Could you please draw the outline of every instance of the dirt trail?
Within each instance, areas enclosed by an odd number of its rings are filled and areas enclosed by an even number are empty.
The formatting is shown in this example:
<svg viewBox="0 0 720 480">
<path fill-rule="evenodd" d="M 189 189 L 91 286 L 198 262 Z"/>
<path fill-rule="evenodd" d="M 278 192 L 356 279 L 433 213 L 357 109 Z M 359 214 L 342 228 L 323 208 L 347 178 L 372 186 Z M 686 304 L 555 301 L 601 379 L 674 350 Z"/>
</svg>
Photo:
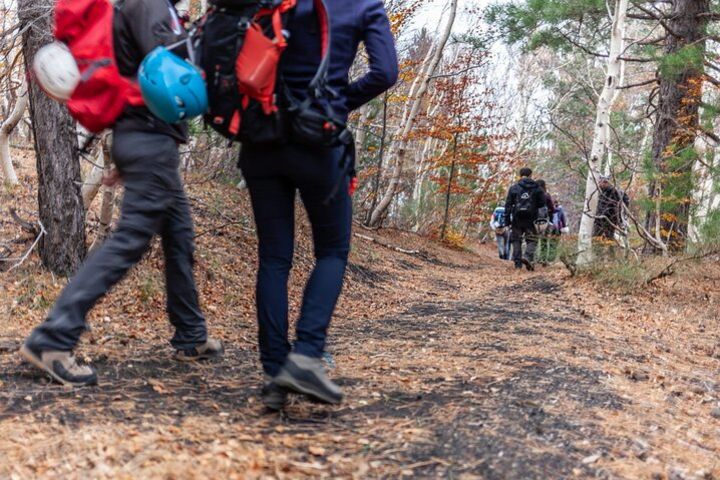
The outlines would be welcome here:
<svg viewBox="0 0 720 480">
<path fill-rule="evenodd" d="M 103 377 L 101 386 L 66 392 L 17 362 L 14 353 L 20 337 L 0 339 L 0 453 L 0 477 L 69 476 L 73 477 L 242 478 L 276 477 L 433 478 L 541 479 L 559 478 L 713 478 L 716 450 L 712 444 L 685 465 L 673 463 L 672 454 L 654 453 L 652 441 L 637 434 L 653 430 L 636 418 L 638 405 L 646 408 L 652 397 L 632 399 L 624 385 L 613 379 L 619 362 L 634 362 L 634 350 L 604 330 L 604 321 L 579 308 L 578 293 L 564 285 L 559 268 L 536 273 L 516 272 L 489 256 L 446 253 L 421 257 L 384 252 L 382 262 L 371 252 L 378 247 L 360 242 L 355 248 L 350 284 L 331 334 L 330 349 L 338 366 L 331 374 L 343 385 L 348 400 L 340 407 L 328 407 L 294 399 L 283 415 L 264 414 L 257 398 L 259 380 L 252 323 L 219 318 L 229 353 L 224 361 L 197 366 L 177 365 L 150 338 L 124 337 L 122 327 L 100 322 L 93 343 L 86 348 Z M 396 302 L 384 315 L 357 315 L 358 309 L 388 295 Z M 359 281 L 367 287 L 362 292 L 353 287 Z"/>
</svg>

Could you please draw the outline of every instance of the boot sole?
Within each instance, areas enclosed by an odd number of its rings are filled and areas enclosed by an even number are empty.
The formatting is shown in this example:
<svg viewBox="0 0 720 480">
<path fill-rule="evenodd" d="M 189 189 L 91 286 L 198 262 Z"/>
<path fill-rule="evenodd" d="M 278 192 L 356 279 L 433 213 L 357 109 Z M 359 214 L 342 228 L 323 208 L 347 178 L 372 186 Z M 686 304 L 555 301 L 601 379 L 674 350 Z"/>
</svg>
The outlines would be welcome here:
<svg viewBox="0 0 720 480">
<path fill-rule="evenodd" d="M 197 356 L 193 357 L 181 356 L 176 353 L 173 357 L 176 361 L 187 363 L 191 363 L 204 360 L 209 360 L 218 359 L 224 356 L 224 347 L 222 350 L 207 354 L 201 354 Z"/>
<path fill-rule="evenodd" d="M 55 381 L 65 386 L 80 387 L 96 384 L 96 382 L 74 382 L 64 379 L 58 375 L 51 369 L 44 364 L 39 357 L 32 352 L 26 345 L 23 344 L 19 352 L 23 359 L 37 368 L 48 374 Z"/>
<path fill-rule="evenodd" d="M 285 391 L 275 391 L 268 393 L 261 393 L 261 400 L 266 409 L 275 412 L 281 411 L 285 406 L 287 402 L 287 395 Z"/>
<path fill-rule="evenodd" d="M 304 394 L 324 403 L 336 405 L 342 403 L 342 397 L 339 398 L 324 394 L 313 387 L 310 383 L 302 381 L 282 371 L 274 380 L 275 384 L 286 389 L 289 389 L 298 393 Z"/>
</svg>

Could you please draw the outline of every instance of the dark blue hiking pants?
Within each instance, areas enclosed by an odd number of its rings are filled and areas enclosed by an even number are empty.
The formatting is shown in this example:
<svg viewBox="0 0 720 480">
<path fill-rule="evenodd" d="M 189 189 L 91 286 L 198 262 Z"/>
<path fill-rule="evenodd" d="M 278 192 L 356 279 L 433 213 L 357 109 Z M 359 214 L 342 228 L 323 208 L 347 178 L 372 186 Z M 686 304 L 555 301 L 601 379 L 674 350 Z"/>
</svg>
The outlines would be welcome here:
<svg viewBox="0 0 720 480">
<path fill-rule="evenodd" d="M 113 140 L 113 159 L 122 176 L 125 191 L 120 219 L 115 231 L 96 252 L 90 256 L 64 290 L 44 323 L 35 329 L 28 341 L 35 350 L 72 350 L 87 327 L 85 317 L 94 304 L 115 285 L 131 267 L 138 263 L 156 234 L 161 235 L 165 261 L 165 273 L 167 289 L 167 311 L 175 332 L 170 344 L 179 349 L 187 349 L 203 343 L 207 340 L 206 322 L 200 310 L 193 274 L 194 233 L 189 206 L 178 171 L 179 158 L 176 142 L 170 136 L 154 133 L 117 131 Z"/>
<path fill-rule="evenodd" d="M 277 374 L 291 349 L 288 337 L 288 278 L 292 266 L 295 238 L 295 192 L 299 192 L 312 227 L 316 263 L 306 286 L 296 330 L 295 352 L 317 358 L 322 356 L 329 324 L 341 290 L 349 252 L 352 217 L 352 203 L 348 191 L 348 178 L 341 179 L 341 149 L 329 149 L 290 144 L 283 146 L 243 146 L 240 164 L 249 189 L 257 228 L 259 256 L 256 292 L 260 355 L 264 370 L 270 377 Z M 340 179 L 342 184 L 333 199 L 328 198 Z"/>
</svg>

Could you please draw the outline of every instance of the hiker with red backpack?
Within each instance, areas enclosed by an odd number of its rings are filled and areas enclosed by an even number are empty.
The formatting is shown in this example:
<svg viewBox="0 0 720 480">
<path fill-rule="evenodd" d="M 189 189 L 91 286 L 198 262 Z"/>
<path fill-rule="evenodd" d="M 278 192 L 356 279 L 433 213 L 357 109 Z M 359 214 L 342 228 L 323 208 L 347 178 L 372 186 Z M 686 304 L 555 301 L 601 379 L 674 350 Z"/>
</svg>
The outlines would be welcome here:
<svg viewBox="0 0 720 480">
<path fill-rule="evenodd" d="M 206 111 L 205 85 L 199 70 L 160 46 L 183 43 L 186 33 L 170 0 L 118 0 L 114 6 L 107 0 L 60 0 L 56 6 L 56 38 L 65 44 L 69 53 L 54 58 L 40 57 L 34 69 L 39 82 L 48 93 L 64 101 L 75 118 L 88 129 L 97 132 L 107 127 L 113 128 L 112 156 L 125 188 L 121 216 L 115 232 L 83 265 L 61 294 L 46 320 L 32 332 L 20 350 L 24 359 L 46 372 L 55 380 L 66 385 L 82 386 L 97 383 L 95 369 L 77 363 L 72 352 L 87 327 L 85 318 L 90 309 L 141 259 L 156 234 L 161 236 L 164 255 L 168 314 L 175 331 L 171 343 L 178 361 L 191 361 L 222 356 L 224 348 L 219 341 L 208 338 L 206 322 L 200 309 L 193 273 L 194 234 L 189 205 L 179 173 L 178 145 L 187 141 L 187 128 L 182 120 Z M 82 76 L 72 75 L 79 83 L 68 89 L 62 89 L 63 69 L 74 60 L 63 57 L 71 53 L 78 63 L 66 72 L 82 71 Z"/>
<path fill-rule="evenodd" d="M 286 0 L 264 3 L 260 11 L 248 8 L 249 0 L 216 0 L 216 10 L 205 20 L 200 60 L 208 76 L 210 111 L 205 120 L 225 137 L 243 141 L 239 163 L 248 186 L 257 229 L 259 259 L 256 294 L 260 357 L 265 375 L 261 398 L 268 409 L 279 410 L 284 406 L 288 390 L 323 402 L 335 404 L 342 401 L 342 390 L 327 377 L 322 361 L 328 327 L 341 291 L 350 247 L 352 208 L 350 192 L 354 183 L 354 142 L 346 124 L 348 114 L 391 87 L 396 81 L 399 67 L 389 22 L 381 0 Z M 295 242 L 295 204 L 298 191 L 312 226 L 316 263 L 305 289 L 293 345 L 288 338 L 288 282 Z M 349 81 L 349 71 L 362 41 L 369 59 L 369 73 L 355 81 Z M 237 53 L 236 43 L 244 44 Z"/>
<path fill-rule="evenodd" d="M 530 271 L 534 270 L 535 254 L 538 238 L 538 233 L 535 222 L 540 218 L 547 218 L 547 208 L 546 193 L 537 182 L 532 179 L 532 170 L 526 167 L 519 170 L 520 181 L 510 188 L 508 194 L 505 205 L 506 219 L 509 215 L 512 228 L 511 235 L 511 240 L 513 252 L 513 259 L 516 269 L 521 269 L 523 265 Z M 523 253 L 523 240 L 527 246 Z"/>
</svg>

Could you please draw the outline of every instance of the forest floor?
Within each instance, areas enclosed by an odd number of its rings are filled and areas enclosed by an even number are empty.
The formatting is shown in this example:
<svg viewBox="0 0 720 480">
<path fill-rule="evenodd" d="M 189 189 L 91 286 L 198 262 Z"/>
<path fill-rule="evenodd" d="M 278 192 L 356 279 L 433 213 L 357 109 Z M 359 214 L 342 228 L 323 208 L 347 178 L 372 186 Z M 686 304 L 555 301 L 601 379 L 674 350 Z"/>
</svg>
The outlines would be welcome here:
<svg viewBox="0 0 720 480">
<path fill-rule="evenodd" d="M 346 400 L 341 406 L 324 406 L 295 398 L 282 414 L 265 413 L 258 398 L 261 376 L 257 358 L 253 304 L 255 240 L 245 192 L 192 177 L 188 185 L 197 224 L 197 280 L 212 333 L 226 342 L 227 356 L 220 361 L 195 365 L 175 364 L 166 340 L 171 333 L 164 314 L 162 255 L 156 243 L 137 269 L 95 308 L 78 354 L 98 367 L 100 386 L 66 391 L 19 361 L 16 352 L 23 338 L 42 318 L 65 283 L 42 270 L 35 254 L 17 269 L 0 274 L 0 478 L 407 478 L 524 479 L 577 478 L 720 479 L 720 324 L 718 314 L 720 269 L 715 261 L 690 267 L 649 287 L 625 294 L 585 279 L 572 279 L 560 265 L 528 273 L 496 259 L 492 246 L 471 245 L 469 251 L 453 251 L 418 236 L 395 231 L 369 232 L 356 229 L 346 287 L 330 332 L 329 347 L 337 365 L 330 373 L 345 390 Z M 34 203 L 32 165 L 24 165 L 19 172 L 26 186 L 0 193 L 0 238 L 22 252 L 33 240 L 6 216 L 10 204 L 30 218 Z M 296 313 L 302 285 L 312 264 L 308 228 L 302 220 L 291 287 L 292 311 Z M 405 254 L 376 242 L 418 252 Z M 90 213 L 90 237 L 95 227 Z"/>
</svg>

